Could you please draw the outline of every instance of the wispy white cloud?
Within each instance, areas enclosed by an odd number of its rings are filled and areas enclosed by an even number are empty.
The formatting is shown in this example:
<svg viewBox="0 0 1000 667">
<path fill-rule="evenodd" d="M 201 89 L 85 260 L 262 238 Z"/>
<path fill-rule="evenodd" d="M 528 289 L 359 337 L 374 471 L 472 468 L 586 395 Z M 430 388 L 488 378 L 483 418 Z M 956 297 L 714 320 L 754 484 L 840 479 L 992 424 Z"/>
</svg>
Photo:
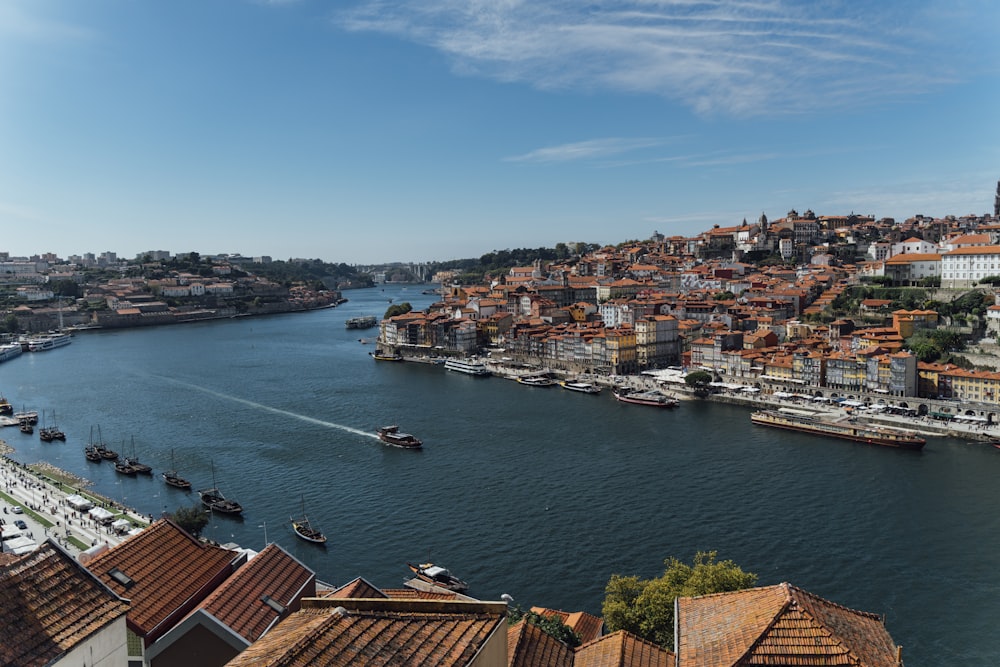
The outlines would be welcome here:
<svg viewBox="0 0 1000 667">
<path fill-rule="evenodd" d="M 506 158 L 506 161 L 517 162 L 564 162 L 605 158 L 637 150 L 658 146 L 664 143 L 662 139 L 626 138 L 602 138 L 541 148 L 519 155 Z"/>
<path fill-rule="evenodd" d="M 95 36 L 90 29 L 47 18 L 41 16 L 36 3 L 20 2 L 16 0 L 0 3 L 0 34 L 6 38 L 12 38 L 36 41 L 56 41 L 89 39 Z"/>
<path fill-rule="evenodd" d="M 606 89 L 654 94 L 685 103 L 700 112 L 751 115 L 839 108 L 906 98 L 950 82 L 974 64 L 948 45 L 969 40 L 968 34 L 940 32 L 939 11 L 929 10 L 941 0 L 923 0 L 918 8 L 911 3 L 800 3 L 787 0 L 633 0 L 580 2 L 569 0 L 360 0 L 352 8 L 336 13 L 335 22 L 344 30 L 381 32 L 430 46 L 448 55 L 459 73 L 525 82 L 542 89 Z M 973 31 L 999 13 L 988 0 L 970 0 L 981 12 L 951 15 L 949 26 Z"/>
</svg>

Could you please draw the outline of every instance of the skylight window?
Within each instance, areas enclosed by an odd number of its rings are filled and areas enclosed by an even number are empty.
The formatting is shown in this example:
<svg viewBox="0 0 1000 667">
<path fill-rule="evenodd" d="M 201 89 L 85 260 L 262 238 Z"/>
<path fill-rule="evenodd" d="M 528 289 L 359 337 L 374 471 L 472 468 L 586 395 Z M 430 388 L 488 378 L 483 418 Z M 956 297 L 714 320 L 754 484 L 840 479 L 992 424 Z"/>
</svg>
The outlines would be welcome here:
<svg viewBox="0 0 1000 667">
<path fill-rule="evenodd" d="M 118 568 L 114 567 L 108 572 L 109 576 L 122 585 L 127 589 L 134 585 L 134 580 Z"/>
<path fill-rule="evenodd" d="M 261 596 L 260 600 L 279 614 L 282 614 L 286 611 L 287 607 L 283 605 L 266 594 Z"/>
</svg>

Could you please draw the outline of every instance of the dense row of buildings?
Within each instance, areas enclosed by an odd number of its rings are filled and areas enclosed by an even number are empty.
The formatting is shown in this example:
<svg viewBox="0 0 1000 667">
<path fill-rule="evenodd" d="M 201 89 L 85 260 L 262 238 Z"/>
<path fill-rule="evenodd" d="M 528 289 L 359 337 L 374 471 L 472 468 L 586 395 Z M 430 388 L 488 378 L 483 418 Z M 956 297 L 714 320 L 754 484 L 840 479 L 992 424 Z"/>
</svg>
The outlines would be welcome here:
<svg viewBox="0 0 1000 667">
<path fill-rule="evenodd" d="M 873 280 L 907 286 L 921 281 L 934 290 L 942 270 L 925 270 L 919 258 L 977 257 L 1000 251 L 1000 228 L 990 216 L 928 220 L 919 216 L 900 226 L 866 218 L 832 218 L 792 212 L 783 220 L 710 230 L 694 238 L 667 238 L 657 234 L 648 241 L 603 248 L 570 260 L 516 268 L 491 278 L 488 285 L 456 285 L 439 275 L 446 286 L 443 298 L 425 311 L 392 316 L 381 323 L 379 343 L 383 350 L 411 357 L 498 355 L 509 361 L 555 370 L 623 375 L 672 366 L 709 370 L 721 379 L 759 386 L 808 387 L 824 395 L 866 392 L 898 397 L 944 397 L 1000 404 L 1000 373 L 919 362 L 904 342 L 918 330 L 932 330 L 943 324 L 936 310 L 892 308 L 892 301 L 867 299 L 850 319 L 830 319 L 831 306 L 848 287 Z M 809 252 L 806 263 L 758 265 L 738 259 L 749 252 L 779 250 L 781 239 Z M 976 259 L 963 276 L 949 278 L 955 287 L 971 285 L 1000 272 L 997 261 Z M 1000 309 L 989 285 L 984 285 L 982 327 L 989 336 L 1000 334 Z M 864 261 L 846 262 L 837 259 L 843 241 L 867 238 Z"/>
</svg>

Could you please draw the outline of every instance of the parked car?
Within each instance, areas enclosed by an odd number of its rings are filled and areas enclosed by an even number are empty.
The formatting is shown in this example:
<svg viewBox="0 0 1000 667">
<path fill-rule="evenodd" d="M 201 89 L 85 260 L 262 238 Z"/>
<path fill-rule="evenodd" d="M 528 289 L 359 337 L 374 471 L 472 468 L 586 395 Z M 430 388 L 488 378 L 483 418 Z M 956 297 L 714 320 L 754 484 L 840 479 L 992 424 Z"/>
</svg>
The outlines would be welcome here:
<svg viewBox="0 0 1000 667">
<path fill-rule="evenodd" d="M 23 510 L 21 506 L 14 506 L 11 511 L 15 514 L 22 514 Z"/>
<path fill-rule="evenodd" d="M 27 530 L 27 524 L 22 520 L 19 519 L 14 522 L 17 527 L 22 530 Z"/>
</svg>

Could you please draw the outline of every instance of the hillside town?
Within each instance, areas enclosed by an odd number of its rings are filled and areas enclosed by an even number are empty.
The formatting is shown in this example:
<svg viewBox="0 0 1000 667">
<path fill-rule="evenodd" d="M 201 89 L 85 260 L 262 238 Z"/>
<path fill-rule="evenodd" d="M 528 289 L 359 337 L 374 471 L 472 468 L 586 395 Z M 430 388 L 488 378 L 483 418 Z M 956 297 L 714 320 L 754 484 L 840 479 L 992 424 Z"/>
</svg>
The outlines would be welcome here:
<svg viewBox="0 0 1000 667">
<path fill-rule="evenodd" d="M 1000 375 L 988 353 L 979 357 L 981 367 L 921 360 L 908 343 L 917 334 L 942 330 L 991 352 L 1000 329 L 1000 293 L 993 285 L 1000 277 L 1000 219 L 996 214 L 933 219 L 917 216 L 900 223 L 860 216 L 820 216 L 792 211 L 783 219 L 712 228 L 694 237 L 663 237 L 604 247 L 567 261 L 539 262 L 493 276 L 486 285 L 455 285 L 450 274 L 435 278 L 447 286 L 443 299 L 424 312 L 399 313 L 381 322 L 379 344 L 383 356 L 417 360 L 484 354 L 514 364 L 568 373 L 622 376 L 671 367 L 707 370 L 718 381 L 774 391 L 784 388 L 829 397 L 865 394 L 901 398 L 957 399 L 995 408 L 1000 402 Z M 893 292 L 894 298 L 859 298 L 849 301 L 867 286 Z M 901 307 L 905 297 L 922 296 L 916 307 Z"/>
</svg>

